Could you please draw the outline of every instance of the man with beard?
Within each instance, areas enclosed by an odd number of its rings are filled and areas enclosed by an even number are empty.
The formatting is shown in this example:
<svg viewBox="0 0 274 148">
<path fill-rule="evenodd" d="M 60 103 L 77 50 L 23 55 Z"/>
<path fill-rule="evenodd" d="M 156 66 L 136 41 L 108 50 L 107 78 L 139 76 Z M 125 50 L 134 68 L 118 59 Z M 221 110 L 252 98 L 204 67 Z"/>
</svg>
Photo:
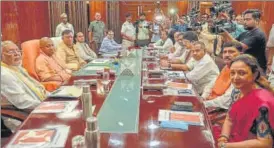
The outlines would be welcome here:
<svg viewBox="0 0 274 148">
<path fill-rule="evenodd" d="M 266 57 L 265 53 L 266 45 L 266 39 L 265 35 L 261 29 L 259 29 L 259 22 L 261 17 L 261 13 L 257 10 L 253 9 L 249 9 L 244 12 L 244 27 L 247 31 L 239 35 L 236 39 L 234 38 L 226 31 L 222 34 L 224 38 L 228 41 L 230 41 L 241 44 L 241 47 L 244 53 L 249 54 L 255 57 L 257 60 L 260 66 L 264 71 L 265 72 L 267 68 Z"/>
<path fill-rule="evenodd" d="M 231 94 L 234 87 L 231 83 L 230 78 L 230 66 L 233 59 L 240 55 L 240 51 L 238 49 L 240 45 L 230 42 L 228 42 L 223 45 L 223 59 L 226 65 L 222 70 L 220 74 L 214 82 L 210 84 L 205 87 L 202 97 L 205 99 L 204 103 L 205 107 L 216 107 L 226 109 L 228 109 L 232 101 L 231 98 Z"/>
<path fill-rule="evenodd" d="M 136 29 L 137 39 L 136 41 L 137 45 L 143 47 L 143 46 L 147 46 L 149 43 L 149 24 L 146 20 L 145 21 L 146 17 L 145 13 L 141 13 L 140 16 L 140 18 L 137 23 Z"/>
</svg>

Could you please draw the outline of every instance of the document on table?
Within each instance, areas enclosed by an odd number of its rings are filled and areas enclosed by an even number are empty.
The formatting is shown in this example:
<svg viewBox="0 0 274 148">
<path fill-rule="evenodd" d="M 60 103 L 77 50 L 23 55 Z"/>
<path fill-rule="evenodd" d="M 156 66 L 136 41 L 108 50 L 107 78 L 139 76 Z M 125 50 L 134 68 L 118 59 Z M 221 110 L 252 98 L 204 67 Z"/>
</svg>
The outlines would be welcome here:
<svg viewBox="0 0 274 148">
<path fill-rule="evenodd" d="M 75 109 L 76 105 L 77 106 L 79 102 L 78 100 L 76 101 L 53 101 L 43 102 L 37 107 L 31 112 L 33 113 L 55 113 L 70 112 Z"/>
<path fill-rule="evenodd" d="M 96 66 L 90 65 L 92 66 L 88 66 L 84 68 L 84 70 L 95 71 L 103 71 L 105 67 L 103 66 Z"/>
<path fill-rule="evenodd" d="M 104 64 L 110 61 L 110 59 L 96 59 L 94 60 L 90 63 L 97 64 Z"/>
<path fill-rule="evenodd" d="M 47 96 L 49 97 L 56 97 L 71 98 L 77 98 L 81 96 L 82 94 L 82 88 L 75 86 L 62 86 L 55 91 L 51 93 L 49 93 L 51 94 Z"/>
<path fill-rule="evenodd" d="M 167 74 L 168 78 L 179 79 L 185 79 L 185 75 L 183 71 L 167 71 Z"/>
<path fill-rule="evenodd" d="M 40 148 L 59 147 L 65 147 L 65 143 L 67 139 L 70 128 L 69 126 L 61 125 L 60 126 L 56 126 L 42 129 L 20 130 L 18 131 L 10 142 L 7 146 L 7 148 L 35 148 L 39 147 Z"/>
<path fill-rule="evenodd" d="M 163 110 L 159 110 L 158 117 L 158 121 L 177 121 L 184 122 L 190 125 L 204 126 L 203 117 L 203 115 L 199 112 L 191 112 L 179 111 Z"/>
</svg>

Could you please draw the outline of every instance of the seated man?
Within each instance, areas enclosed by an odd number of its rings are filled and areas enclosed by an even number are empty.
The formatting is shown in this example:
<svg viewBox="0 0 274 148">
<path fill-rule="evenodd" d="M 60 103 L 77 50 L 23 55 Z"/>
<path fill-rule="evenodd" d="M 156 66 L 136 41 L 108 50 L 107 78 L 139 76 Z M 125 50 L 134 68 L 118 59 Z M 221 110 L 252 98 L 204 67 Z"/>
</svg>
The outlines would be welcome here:
<svg viewBox="0 0 274 148">
<path fill-rule="evenodd" d="M 112 30 L 108 30 L 107 32 L 107 36 L 103 39 L 101 46 L 101 49 L 100 47 L 99 52 L 105 53 L 109 52 L 113 52 L 121 49 L 122 47 L 122 45 L 115 42 L 114 37 L 114 32 Z"/>
<path fill-rule="evenodd" d="M 76 46 L 78 49 L 78 54 L 80 57 L 81 58 L 87 62 L 89 62 L 97 58 L 97 56 L 95 52 L 89 47 L 87 43 L 85 43 L 85 38 L 83 33 L 82 32 L 78 32 L 76 35 Z"/>
<path fill-rule="evenodd" d="M 86 62 L 82 59 L 79 57 L 78 53 L 78 49 L 73 43 L 73 34 L 71 30 L 66 30 L 62 32 L 62 39 L 63 41 L 58 45 L 56 53 L 55 53 L 57 58 L 62 62 L 65 63 L 66 67 L 67 68 L 73 71 L 76 71 L 80 69 Z"/>
<path fill-rule="evenodd" d="M 169 38 L 168 37 L 168 32 L 166 31 L 162 31 L 161 34 L 161 39 L 156 42 L 157 43 L 151 44 L 148 46 L 158 49 L 166 51 L 164 52 L 169 52 L 172 47 L 173 47 L 173 43 L 171 39 Z"/>
<path fill-rule="evenodd" d="M 231 94 L 234 87 L 231 83 L 230 76 L 230 66 L 233 59 L 240 55 L 240 51 L 238 49 L 240 45 L 230 42 L 224 44 L 223 49 L 223 59 L 226 65 L 222 70 L 216 81 L 212 83 L 206 87 L 205 88 L 203 93 L 202 96 L 206 101 L 204 101 L 205 107 L 216 107 L 226 109 L 228 109 L 232 101 L 231 98 Z"/>
<path fill-rule="evenodd" d="M 179 44 L 183 42 L 178 42 L 178 39 L 182 40 L 183 38 L 183 34 L 179 32 L 175 32 L 174 35 L 175 44 L 174 45 L 171 49 L 170 53 L 168 55 L 168 59 L 172 59 L 177 57 L 177 58 L 181 56 L 182 54 L 183 48 L 182 50 L 183 45 Z"/>
<path fill-rule="evenodd" d="M 198 36 L 195 32 L 191 31 L 188 31 L 184 33 L 180 35 L 179 34 L 178 43 L 179 43 L 185 47 L 182 48 L 182 52 L 181 56 L 171 60 L 170 63 L 175 64 L 183 64 L 187 62 L 188 62 L 188 61 L 191 57 L 191 55 L 190 50 L 194 47 L 193 43 L 197 41 L 198 41 Z"/>
<path fill-rule="evenodd" d="M 53 43 L 51 39 L 47 37 L 43 37 L 45 38 L 40 39 L 40 50 L 41 48 L 40 55 L 37 57 L 36 62 L 36 70 L 37 74 L 42 82 L 50 81 L 54 81 L 57 82 L 58 85 L 61 85 L 64 81 L 68 80 L 71 76 L 71 70 L 67 69 L 66 68 L 65 64 L 60 62 L 56 57 L 54 54 L 55 51 Z"/>
<path fill-rule="evenodd" d="M 1 107 L 8 106 L 13 108 L 16 110 L 20 109 L 21 110 L 31 110 L 38 106 L 46 97 L 46 92 L 43 86 L 29 75 L 25 69 L 21 67 L 22 57 L 20 49 L 11 41 L 3 41 L 1 44 L 2 54 L 1 71 L 1 97 Z M 7 127 L 13 130 L 21 124 L 16 120 L 9 118 L 4 118 L 4 121 Z"/>
<path fill-rule="evenodd" d="M 194 43 L 194 48 L 191 49 L 192 54 L 192 58 L 186 63 L 188 64 L 169 64 L 169 65 L 172 69 L 177 70 L 190 71 L 186 73 L 186 79 L 187 79 L 192 82 L 194 86 L 199 94 L 202 94 L 205 87 L 213 81 L 215 81 L 217 77 L 219 74 L 219 70 L 217 66 L 213 60 L 206 52 L 205 46 L 203 42 L 198 41 Z"/>
</svg>

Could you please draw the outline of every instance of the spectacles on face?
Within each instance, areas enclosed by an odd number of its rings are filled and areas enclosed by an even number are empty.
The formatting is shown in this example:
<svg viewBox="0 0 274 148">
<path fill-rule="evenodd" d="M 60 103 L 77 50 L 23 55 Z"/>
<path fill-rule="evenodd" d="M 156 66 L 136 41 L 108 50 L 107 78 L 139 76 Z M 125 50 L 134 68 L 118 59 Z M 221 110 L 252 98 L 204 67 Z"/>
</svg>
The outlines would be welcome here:
<svg viewBox="0 0 274 148">
<path fill-rule="evenodd" d="M 113 36 L 115 34 L 109 34 L 107 35 Z"/>
<path fill-rule="evenodd" d="M 19 49 L 15 49 L 17 50 L 10 50 L 6 52 L 5 53 L 9 55 L 21 54 L 23 52 Z"/>
</svg>

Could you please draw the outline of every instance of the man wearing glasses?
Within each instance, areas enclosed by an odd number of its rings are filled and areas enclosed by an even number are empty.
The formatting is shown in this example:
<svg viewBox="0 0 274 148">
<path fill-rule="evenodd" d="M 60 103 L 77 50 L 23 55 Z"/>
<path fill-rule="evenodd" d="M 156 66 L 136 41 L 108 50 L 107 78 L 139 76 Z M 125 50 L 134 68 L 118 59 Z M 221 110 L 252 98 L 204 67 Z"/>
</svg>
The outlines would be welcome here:
<svg viewBox="0 0 274 148">
<path fill-rule="evenodd" d="M 39 105 L 46 97 L 46 91 L 43 86 L 37 81 L 31 77 L 23 67 L 21 67 L 22 60 L 22 56 L 21 51 L 12 41 L 3 41 L 1 44 L 2 53 L 1 70 L 1 108 L 6 108 L 4 107 L 10 108 L 15 110 L 19 110 L 25 113 L 33 109 Z M 6 118 L 2 117 L 6 126 L 12 130 L 14 130 L 20 125 L 20 121 L 10 118 Z"/>
<path fill-rule="evenodd" d="M 116 43 L 114 39 L 114 32 L 112 30 L 108 30 L 107 32 L 107 36 L 103 39 L 100 50 L 98 51 L 102 53 L 114 52 L 120 50 L 122 48 L 121 44 Z"/>
</svg>

